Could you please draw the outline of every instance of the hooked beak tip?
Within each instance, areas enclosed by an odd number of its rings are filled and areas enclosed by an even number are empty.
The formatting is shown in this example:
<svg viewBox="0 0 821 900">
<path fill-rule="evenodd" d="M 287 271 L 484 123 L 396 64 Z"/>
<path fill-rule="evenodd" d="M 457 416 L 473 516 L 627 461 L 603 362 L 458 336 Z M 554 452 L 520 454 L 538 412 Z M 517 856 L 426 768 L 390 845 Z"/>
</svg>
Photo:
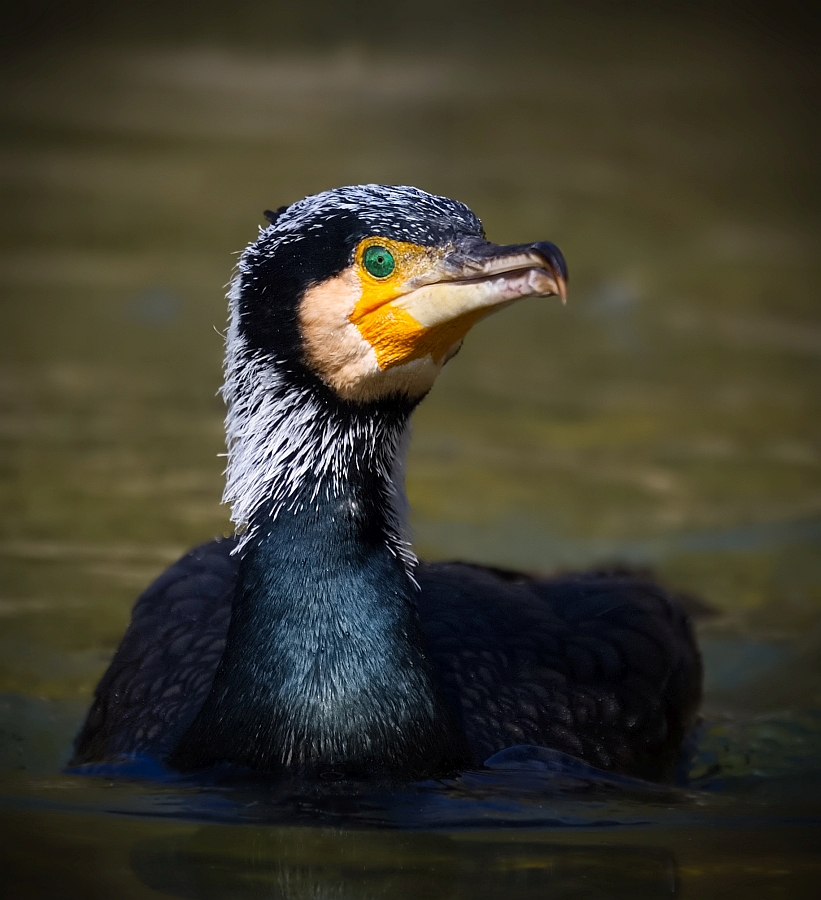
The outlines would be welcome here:
<svg viewBox="0 0 821 900">
<path fill-rule="evenodd" d="M 566 305 L 568 296 L 566 279 L 559 275 L 556 279 L 558 289 L 557 293 L 561 301 L 562 305 Z"/>
<path fill-rule="evenodd" d="M 553 276 L 556 288 L 555 293 L 560 299 L 563 305 L 566 305 L 568 293 L 567 289 L 568 269 L 564 256 L 557 246 L 550 242 L 539 242 L 532 245 L 532 249 L 538 253 L 545 261 L 548 269 Z"/>
</svg>

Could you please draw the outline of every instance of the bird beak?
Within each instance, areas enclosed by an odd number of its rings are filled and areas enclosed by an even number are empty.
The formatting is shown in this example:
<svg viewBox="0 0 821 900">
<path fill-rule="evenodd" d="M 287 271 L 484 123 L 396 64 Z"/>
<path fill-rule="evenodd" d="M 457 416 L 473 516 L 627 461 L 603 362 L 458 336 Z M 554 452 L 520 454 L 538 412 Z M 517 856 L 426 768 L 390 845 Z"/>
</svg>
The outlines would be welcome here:
<svg viewBox="0 0 821 900">
<path fill-rule="evenodd" d="M 522 298 L 555 295 L 564 301 L 566 297 L 567 267 L 561 252 L 552 244 L 545 242 L 523 245 L 498 246 L 477 237 L 464 236 L 443 247 L 428 248 L 411 245 L 416 257 L 409 273 L 402 281 L 386 281 L 384 286 L 370 285 L 368 291 L 363 291 L 349 318 L 374 352 L 381 371 L 428 357 L 438 366 L 452 357 L 473 325 L 491 313 Z"/>
<path fill-rule="evenodd" d="M 504 306 L 523 298 L 556 295 L 566 302 L 568 273 L 564 257 L 556 246 L 547 242 L 519 245 L 500 246 L 475 237 L 463 238 L 445 251 L 435 263 L 405 285 L 406 291 L 394 299 L 392 305 L 403 310 L 425 329 L 458 322 L 464 325 L 463 335 L 477 321 Z"/>
</svg>

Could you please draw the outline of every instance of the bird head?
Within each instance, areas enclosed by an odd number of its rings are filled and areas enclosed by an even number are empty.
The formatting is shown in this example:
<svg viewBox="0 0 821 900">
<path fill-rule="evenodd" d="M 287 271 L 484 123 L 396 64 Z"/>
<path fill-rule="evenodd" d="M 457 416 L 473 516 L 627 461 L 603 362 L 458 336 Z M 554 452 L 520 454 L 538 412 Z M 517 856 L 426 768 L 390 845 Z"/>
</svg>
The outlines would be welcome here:
<svg viewBox="0 0 821 900">
<path fill-rule="evenodd" d="M 468 330 L 487 315 L 525 297 L 556 295 L 566 298 L 567 267 L 559 249 L 547 242 L 502 246 L 487 242 L 480 220 L 464 204 L 410 187 L 367 185 L 328 190 L 266 215 L 271 223 L 242 256 L 233 319 L 248 353 L 277 361 L 297 377 L 317 378 L 344 401 L 365 402 L 399 395 L 416 401 L 427 393 L 444 364 L 458 351 Z"/>
</svg>

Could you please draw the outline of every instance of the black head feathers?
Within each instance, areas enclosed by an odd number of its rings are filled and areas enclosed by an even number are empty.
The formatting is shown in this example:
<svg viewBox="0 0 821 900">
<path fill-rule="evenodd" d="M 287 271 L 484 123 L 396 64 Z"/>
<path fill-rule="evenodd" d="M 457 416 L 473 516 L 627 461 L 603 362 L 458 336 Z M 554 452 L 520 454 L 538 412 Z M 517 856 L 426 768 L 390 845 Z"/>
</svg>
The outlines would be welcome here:
<svg viewBox="0 0 821 900">
<path fill-rule="evenodd" d="M 287 211 L 288 205 L 279 206 L 275 211 L 271 210 L 264 210 L 263 213 L 264 218 L 272 225 L 276 223 L 276 222 L 283 213 Z"/>
<path fill-rule="evenodd" d="M 307 197 L 292 204 L 263 212 L 270 224 L 245 251 L 239 263 L 240 277 L 234 289 L 234 300 L 240 331 L 252 351 L 263 352 L 290 363 L 294 372 L 302 369 L 302 338 L 297 322 L 298 302 L 309 287 L 334 277 L 351 264 L 356 246 L 363 238 L 373 235 L 430 246 L 446 243 L 460 235 L 483 236 L 482 223 L 466 205 L 448 198 L 434 195 L 413 187 L 368 184 L 338 188 Z"/>
</svg>

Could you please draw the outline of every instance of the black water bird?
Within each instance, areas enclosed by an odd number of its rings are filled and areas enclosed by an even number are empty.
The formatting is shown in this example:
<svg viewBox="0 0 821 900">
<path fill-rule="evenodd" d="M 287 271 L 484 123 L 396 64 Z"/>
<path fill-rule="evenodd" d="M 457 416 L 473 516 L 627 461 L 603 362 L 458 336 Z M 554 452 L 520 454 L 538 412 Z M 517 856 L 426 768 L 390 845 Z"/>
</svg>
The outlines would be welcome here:
<svg viewBox="0 0 821 900">
<path fill-rule="evenodd" d="M 674 598 L 654 584 L 627 575 L 590 573 L 546 580 L 470 564 L 418 564 L 406 539 L 403 465 L 410 415 L 476 321 L 521 297 L 565 295 L 566 267 L 560 251 L 548 242 L 503 247 L 487 242 L 479 220 L 465 205 L 412 188 L 368 185 L 327 191 L 266 215 L 271 223 L 243 253 L 231 290 L 224 392 L 228 449 L 226 499 L 231 505 L 237 535 L 200 546 L 172 566 L 138 599 L 127 631 L 101 683 L 75 745 L 74 766 L 145 753 L 180 771 L 219 765 L 309 777 L 336 773 L 356 777 L 416 778 L 476 766 L 501 749 L 522 743 L 556 748 L 605 769 L 657 778 L 669 776 L 700 698 L 701 665 L 686 616 Z"/>
</svg>

